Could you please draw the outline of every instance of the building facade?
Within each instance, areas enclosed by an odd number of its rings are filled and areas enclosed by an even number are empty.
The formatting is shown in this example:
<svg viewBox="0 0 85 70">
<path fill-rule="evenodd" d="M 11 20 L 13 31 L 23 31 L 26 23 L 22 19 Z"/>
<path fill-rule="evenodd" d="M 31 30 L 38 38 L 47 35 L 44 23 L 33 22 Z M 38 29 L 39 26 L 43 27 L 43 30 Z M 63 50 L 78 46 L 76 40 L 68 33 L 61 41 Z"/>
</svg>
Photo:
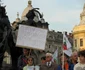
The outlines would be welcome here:
<svg viewBox="0 0 85 70">
<path fill-rule="evenodd" d="M 55 53 L 53 52 L 57 49 L 61 50 L 62 45 L 63 41 L 63 36 L 62 32 L 55 32 L 53 29 L 52 31 L 48 31 L 47 38 L 46 47 L 45 51 L 48 52 Z"/>
<path fill-rule="evenodd" d="M 85 3 L 83 9 L 83 10 L 81 14 L 80 15 L 80 21 L 79 25 L 76 25 L 73 29 L 73 46 L 74 50 L 81 50 L 85 49 Z"/>
</svg>

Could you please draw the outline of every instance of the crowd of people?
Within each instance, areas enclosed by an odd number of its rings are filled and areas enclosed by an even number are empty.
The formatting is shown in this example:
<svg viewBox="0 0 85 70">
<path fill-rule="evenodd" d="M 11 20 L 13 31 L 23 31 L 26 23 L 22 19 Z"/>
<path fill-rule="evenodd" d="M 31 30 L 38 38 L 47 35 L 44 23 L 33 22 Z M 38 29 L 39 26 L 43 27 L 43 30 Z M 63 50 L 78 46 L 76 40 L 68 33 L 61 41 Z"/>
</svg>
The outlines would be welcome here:
<svg viewBox="0 0 85 70">
<path fill-rule="evenodd" d="M 38 63 L 36 66 L 34 59 L 36 59 L 32 56 L 29 56 L 29 52 L 28 54 L 29 50 L 25 48 L 23 50 L 23 54 L 19 56 L 21 57 L 18 58 L 18 63 L 17 67 L 18 65 L 18 70 L 85 70 L 85 50 L 84 50 L 77 52 L 78 51 L 73 52 L 71 56 L 70 57 L 66 54 L 64 52 L 64 56 L 62 53 L 59 57 L 56 58 L 60 58 L 60 62 L 62 63 L 59 63 L 59 64 L 53 61 L 52 53 L 49 53 L 49 52 L 45 54 L 46 55 L 41 57 L 41 61 L 39 65 Z"/>
</svg>

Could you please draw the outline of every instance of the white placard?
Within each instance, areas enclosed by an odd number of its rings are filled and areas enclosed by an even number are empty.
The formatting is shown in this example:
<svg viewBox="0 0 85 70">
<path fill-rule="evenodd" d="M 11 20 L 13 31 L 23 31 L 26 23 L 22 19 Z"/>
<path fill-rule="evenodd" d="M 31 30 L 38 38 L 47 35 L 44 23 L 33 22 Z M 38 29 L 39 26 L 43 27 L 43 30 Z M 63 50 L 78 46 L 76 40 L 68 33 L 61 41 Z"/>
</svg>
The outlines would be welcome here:
<svg viewBox="0 0 85 70">
<path fill-rule="evenodd" d="M 24 25 L 19 25 L 19 27 L 17 39 L 16 46 L 28 48 L 37 49 L 44 50 L 45 49 L 46 39 L 48 30 L 47 29 L 43 29 L 35 27 Z"/>
</svg>

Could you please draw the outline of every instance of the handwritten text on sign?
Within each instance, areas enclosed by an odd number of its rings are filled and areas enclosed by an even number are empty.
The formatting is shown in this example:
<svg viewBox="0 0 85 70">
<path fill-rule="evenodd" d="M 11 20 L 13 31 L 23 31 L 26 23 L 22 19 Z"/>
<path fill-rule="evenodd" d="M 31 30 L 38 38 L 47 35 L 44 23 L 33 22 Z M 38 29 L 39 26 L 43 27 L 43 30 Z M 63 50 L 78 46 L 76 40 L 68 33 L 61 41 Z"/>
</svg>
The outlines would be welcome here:
<svg viewBox="0 0 85 70">
<path fill-rule="evenodd" d="M 37 49 L 44 50 L 45 48 L 46 41 L 47 33 L 48 30 L 35 27 L 23 25 L 19 25 L 19 29 L 17 39 L 16 45 L 20 47 L 30 48 Z"/>
</svg>

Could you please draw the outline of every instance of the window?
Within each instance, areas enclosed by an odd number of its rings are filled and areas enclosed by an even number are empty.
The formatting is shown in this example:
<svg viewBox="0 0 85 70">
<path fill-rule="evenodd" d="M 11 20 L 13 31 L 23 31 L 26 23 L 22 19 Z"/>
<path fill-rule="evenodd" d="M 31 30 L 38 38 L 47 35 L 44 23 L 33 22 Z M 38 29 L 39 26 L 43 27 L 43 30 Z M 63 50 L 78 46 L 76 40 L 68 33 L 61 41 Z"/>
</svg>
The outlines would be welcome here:
<svg viewBox="0 0 85 70">
<path fill-rule="evenodd" d="M 50 49 L 50 44 L 49 47 Z"/>
<path fill-rule="evenodd" d="M 77 39 L 75 39 L 74 44 L 75 42 L 75 47 L 77 47 Z"/>
<path fill-rule="evenodd" d="M 83 46 L 83 39 L 80 39 L 80 46 Z"/>
<path fill-rule="evenodd" d="M 53 39 L 53 37 L 51 36 L 48 37 L 51 39 Z"/>
</svg>

